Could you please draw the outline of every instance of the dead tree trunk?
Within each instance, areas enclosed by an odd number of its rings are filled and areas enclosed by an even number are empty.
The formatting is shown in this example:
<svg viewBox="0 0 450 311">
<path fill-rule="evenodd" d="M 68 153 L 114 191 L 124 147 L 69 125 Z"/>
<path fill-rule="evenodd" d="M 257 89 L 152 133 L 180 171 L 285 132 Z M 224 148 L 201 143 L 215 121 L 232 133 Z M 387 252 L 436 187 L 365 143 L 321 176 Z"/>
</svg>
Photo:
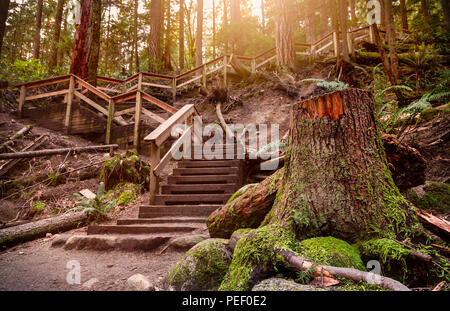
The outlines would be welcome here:
<svg viewBox="0 0 450 311">
<path fill-rule="evenodd" d="M 380 135 L 377 129 L 373 108 L 373 99 L 370 93 L 356 89 L 349 89 L 317 97 L 294 105 L 291 114 L 291 124 L 289 144 L 284 171 L 283 181 L 272 209 L 262 224 L 283 223 L 296 233 L 299 239 L 317 236 L 332 236 L 349 241 L 365 240 L 373 237 L 382 236 L 387 232 L 401 236 L 407 232 L 411 214 L 408 204 L 395 185 L 388 167 Z"/>
<path fill-rule="evenodd" d="M 87 78 L 87 65 L 89 28 L 91 13 L 92 4 L 92 0 L 83 0 L 81 3 L 81 16 L 80 23 L 77 27 L 75 35 L 73 48 L 72 55 L 72 60 L 70 69 L 70 73 L 74 74 L 83 79 Z"/>
</svg>

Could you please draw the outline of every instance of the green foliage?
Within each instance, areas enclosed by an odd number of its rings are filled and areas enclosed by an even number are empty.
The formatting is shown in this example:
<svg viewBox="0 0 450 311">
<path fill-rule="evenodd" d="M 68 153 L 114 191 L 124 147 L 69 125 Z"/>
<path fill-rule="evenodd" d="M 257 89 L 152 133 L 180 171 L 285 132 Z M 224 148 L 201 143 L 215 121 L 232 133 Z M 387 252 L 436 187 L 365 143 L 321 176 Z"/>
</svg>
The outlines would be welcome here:
<svg viewBox="0 0 450 311">
<path fill-rule="evenodd" d="M 36 213 L 37 214 L 41 213 L 44 209 L 46 205 L 45 202 L 39 201 L 33 201 L 31 205 L 32 209 L 32 213 Z"/>
<path fill-rule="evenodd" d="M 24 83 L 36 80 L 41 80 L 47 78 L 48 76 L 46 69 L 40 62 L 38 59 L 32 58 L 28 60 L 17 60 L 13 63 L 8 65 L 4 64 L 0 65 L 0 79 L 8 81 L 10 85 Z"/>
<path fill-rule="evenodd" d="M 47 176 L 50 180 L 50 184 L 53 186 L 56 186 L 58 184 L 58 180 L 60 176 L 60 172 L 55 172 L 57 173 L 50 172 L 52 173 L 47 174 Z"/>
<path fill-rule="evenodd" d="M 285 150 L 286 146 L 286 145 L 284 142 L 280 141 L 275 141 L 277 142 L 272 142 L 260 148 L 257 153 L 257 157 L 261 157 L 263 155 L 267 153 L 274 152 L 280 150 Z"/>
<path fill-rule="evenodd" d="M 299 82 L 312 82 L 317 84 L 317 86 L 321 87 L 329 91 L 341 91 L 350 87 L 347 84 L 337 80 L 333 81 L 328 81 L 321 79 L 314 79 L 310 78 L 312 79 L 304 79 Z"/>
<path fill-rule="evenodd" d="M 444 214 L 450 212 L 450 185 L 443 183 L 431 182 L 427 182 L 423 189 L 425 194 L 420 198 L 412 189 L 409 190 L 408 195 L 408 199 L 418 207 L 418 208 L 426 210 L 433 210 L 440 214 Z"/>
<path fill-rule="evenodd" d="M 84 197 L 77 193 L 73 193 L 73 197 L 78 200 L 80 205 L 70 210 L 80 211 L 78 212 L 86 213 L 89 217 L 95 221 L 97 221 L 108 216 L 110 210 L 117 204 L 117 199 L 109 200 L 109 196 L 105 192 L 105 187 L 103 181 L 99 185 L 96 197 L 92 200 L 84 198 Z"/>
</svg>

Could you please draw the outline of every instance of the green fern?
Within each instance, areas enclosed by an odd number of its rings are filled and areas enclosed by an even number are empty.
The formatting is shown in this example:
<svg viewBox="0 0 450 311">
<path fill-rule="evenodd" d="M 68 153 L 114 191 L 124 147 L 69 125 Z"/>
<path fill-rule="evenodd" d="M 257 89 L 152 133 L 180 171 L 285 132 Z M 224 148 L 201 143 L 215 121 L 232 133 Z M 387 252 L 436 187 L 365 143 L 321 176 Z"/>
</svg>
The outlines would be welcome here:
<svg viewBox="0 0 450 311">
<path fill-rule="evenodd" d="M 72 210 L 80 212 L 87 214 L 89 218 L 93 218 L 95 221 L 108 216 L 110 210 L 115 207 L 117 203 L 117 199 L 112 200 L 108 201 L 109 196 L 105 192 L 105 186 L 103 182 L 101 182 L 98 188 L 96 197 L 93 199 L 87 199 L 82 196 L 78 193 L 74 193 L 73 197 L 78 200 L 80 205 L 73 208 Z"/>
<path fill-rule="evenodd" d="M 328 81 L 321 79 L 310 78 L 308 79 L 304 79 L 299 82 L 310 82 L 315 83 L 320 87 L 324 88 L 330 91 L 341 91 L 349 88 L 349 85 L 337 80 L 333 81 Z"/>
</svg>

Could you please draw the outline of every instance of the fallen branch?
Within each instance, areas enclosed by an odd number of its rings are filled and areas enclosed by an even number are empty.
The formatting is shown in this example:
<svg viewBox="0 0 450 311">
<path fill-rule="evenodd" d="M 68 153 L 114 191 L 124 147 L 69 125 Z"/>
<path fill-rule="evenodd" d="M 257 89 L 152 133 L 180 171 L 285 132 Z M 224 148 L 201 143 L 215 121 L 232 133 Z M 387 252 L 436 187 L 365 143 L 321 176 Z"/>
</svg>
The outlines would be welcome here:
<svg viewBox="0 0 450 311">
<path fill-rule="evenodd" d="M 17 132 L 12 136 L 5 142 L 0 145 L 0 150 L 1 150 L 9 145 L 13 144 L 14 140 L 15 140 L 22 137 L 26 134 L 31 130 L 33 126 L 31 125 L 27 125 Z"/>
<path fill-rule="evenodd" d="M 322 275 L 329 278 L 333 278 L 337 276 L 343 277 L 355 281 L 363 281 L 370 284 L 375 284 L 383 288 L 395 291 L 410 291 L 410 289 L 401 283 L 393 279 L 383 276 L 368 272 L 361 271 L 356 269 L 321 265 L 317 265 L 300 256 L 296 255 L 291 250 L 282 250 L 278 252 L 289 264 L 294 270 L 303 271 L 310 269 L 314 266 L 315 268 L 315 275 L 320 276 Z"/>
<path fill-rule="evenodd" d="M 34 151 L 26 152 L 8 153 L 0 154 L 0 160 L 11 159 L 29 158 L 38 157 L 42 157 L 51 155 L 62 154 L 70 152 L 86 152 L 104 149 L 118 148 L 118 144 L 114 144 L 110 145 L 91 146 L 83 147 L 66 148 L 58 149 L 54 149 Z"/>
<path fill-rule="evenodd" d="M 450 236 L 450 223 L 447 221 L 443 219 L 437 217 L 433 215 L 432 214 L 420 209 L 417 209 L 417 215 L 419 219 L 423 224 L 431 230 L 438 234 L 442 234 L 443 235 L 448 239 Z"/>
</svg>

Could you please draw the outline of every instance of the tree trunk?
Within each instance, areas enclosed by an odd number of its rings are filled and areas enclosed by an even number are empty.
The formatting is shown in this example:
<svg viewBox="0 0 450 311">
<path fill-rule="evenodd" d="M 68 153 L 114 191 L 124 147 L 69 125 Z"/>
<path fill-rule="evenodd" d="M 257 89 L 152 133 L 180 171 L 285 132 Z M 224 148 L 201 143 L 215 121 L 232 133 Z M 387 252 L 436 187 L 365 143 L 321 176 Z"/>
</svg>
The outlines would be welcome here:
<svg viewBox="0 0 450 311">
<path fill-rule="evenodd" d="M 184 25 L 184 0 L 180 0 L 179 17 L 179 66 L 180 70 L 183 70 L 185 66 L 185 59 L 184 61 L 185 56 L 184 35 L 184 30 L 185 32 Z"/>
<path fill-rule="evenodd" d="M 386 25 L 386 34 L 388 42 L 390 54 L 390 64 L 392 73 L 395 79 L 398 80 L 399 74 L 399 67 L 397 51 L 396 44 L 395 30 L 394 23 L 393 11 L 392 0 L 384 0 L 385 4 L 386 16 L 385 14 L 386 21 L 385 19 Z"/>
<path fill-rule="evenodd" d="M 213 59 L 217 58 L 216 57 L 216 15 L 215 0 L 213 0 L 212 5 L 212 13 L 213 35 L 213 44 L 212 42 L 213 48 Z"/>
<path fill-rule="evenodd" d="M 197 25 L 196 46 L 196 66 L 199 66 L 203 64 L 203 34 L 203 0 L 198 0 L 197 15 Z"/>
<path fill-rule="evenodd" d="M 406 0 L 400 0 L 400 13 L 401 17 L 402 25 L 403 32 L 407 32 L 409 30 L 408 23 L 407 15 Z"/>
<path fill-rule="evenodd" d="M 386 16 L 385 11 L 386 13 L 385 4 L 385 0 L 380 0 L 380 24 L 382 29 L 385 30 L 386 28 Z"/>
<path fill-rule="evenodd" d="M 355 8 L 355 0 L 351 0 L 349 1 L 350 3 L 351 21 L 351 25 L 352 27 L 356 27 L 357 25 L 357 20 Z"/>
<path fill-rule="evenodd" d="M 101 15 L 102 10 L 101 5 L 102 0 L 93 0 L 92 5 L 90 35 L 91 36 L 89 44 L 88 65 L 87 71 L 88 75 L 87 77 L 89 83 L 95 86 L 97 85 L 97 75 L 99 59 L 100 45 Z"/>
<path fill-rule="evenodd" d="M 81 5 L 81 16 L 80 23 L 76 29 L 72 54 L 72 60 L 70 69 L 70 73 L 71 73 L 83 79 L 87 78 L 87 68 L 88 46 L 88 41 L 90 20 L 91 14 L 92 4 L 92 0 L 82 0 Z"/>
<path fill-rule="evenodd" d="M 277 0 L 276 3 L 277 12 L 278 12 L 276 20 L 276 39 L 277 61 L 279 66 L 292 69 L 295 68 L 295 63 L 296 57 L 294 43 L 294 20 L 293 15 L 294 9 L 294 5 L 292 0 Z"/>
<path fill-rule="evenodd" d="M 230 6 L 230 23 L 232 32 L 231 35 L 232 51 L 234 54 L 238 54 L 241 52 L 239 46 L 240 31 L 239 26 L 241 19 L 240 0 L 230 0 L 231 5 Z"/>
<path fill-rule="evenodd" d="M 265 7 L 264 0 L 261 0 L 261 19 L 262 33 L 264 34 L 266 33 L 265 18 Z"/>
<path fill-rule="evenodd" d="M 161 0 L 151 0 L 151 17 L 150 24 L 149 47 L 149 72 L 158 72 L 158 63 L 160 62 L 161 54 L 161 33 L 162 11 Z"/>
<path fill-rule="evenodd" d="M 450 4 L 448 0 L 441 0 L 441 4 L 444 15 L 444 20 L 445 18 L 447 32 L 450 32 Z"/>
<path fill-rule="evenodd" d="M 329 0 L 328 3 L 332 11 L 331 15 L 332 27 L 333 31 L 337 34 L 336 51 L 335 52 L 337 56 L 337 63 L 339 62 L 341 50 L 341 46 L 339 38 L 341 37 L 339 27 L 339 13 L 338 7 L 337 0 Z"/>
<path fill-rule="evenodd" d="M 329 15 L 327 10 L 327 6 L 323 3 L 320 8 L 320 26 L 321 30 L 320 33 L 320 37 L 324 36 L 329 30 L 328 23 L 328 19 Z"/>
<path fill-rule="evenodd" d="M 225 29 L 228 27 L 228 4 L 227 6 L 228 0 L 223 0 L 223 24 L 222 28 Z M 225 53 L 228 54 L 229 47 L 229 43 L 228 40 L 225 40 Z"/>
<path fill-rule="evenodd" d="M 424 21 L 427 25 L 429 21 L 429 13 L 427 0 L 421 0 L 421 8 L 424 20 Z"/>
<path fill-rule="evenodd" d="M 64 0 L 58 0 L 56 11 L 54 27 L 53 33 L 52 50 L 49 62 L 49 68 L 51 69 L 55 67 L 57 65 L 58 61 L 58 46 L 60 38 L 62 19 L 64 7 L 66 1 Z"/>
<path fill-rule="evenodd" d="M 166 6 L 167 4 L 166 19 L 167 25 L 165 31 L 165 40 L 164 63 L 164 68 L 169 71 L 173 70 L 171 63 L 171 54 L 170 56 L 171 48 L 171 34 L 170 36 L 171 28 L 171 5 L 170 0 L 167 0 Z"/>
<path fill-rule="evenodd" d="M 283 181 L 273 207 L 261 225 L 281 223 L 295 232 L 298 239 L 319 236 L 331 236 L 351 242 L 368 239 L 394 233 L 400 237 L 409 231 L 412 211 L 394 183 L 388 167 L 385 154 L 374 115 L 372 95 L 368 92 L 356 89 L 347 89 L 343 91 L 317 97 L 294 105 L 291 112 L 289 144 L 284 169 Z"/>
<path fill-rule="evenodd" d="M 36 21 L 33 49 L 33 58 L 38 59 L 39 59 L 40 49 L 41 33 L 40 35 L 41 30 L 42 22 L 43 0 L 38 0 L 37 6 Z"/>
<path fill-rule="evenodd" d="M 6 21 L 7 19 L 10 1 L 11 0 L 5 0 L 0 2 L 0 58 L 1 56 L 3 39 L 4 37 L 6 25 Z"/>
<path fill-rule="evenodd" d="M 347 62 L 351 61 L 350 60 L 349 53 L 349 48 L 347 40 L 347 17 L 348 13 L 346 0 L 338 0 L 339 2 L 339 13 L 340 19 L 339 21 L 342 39 L 342 45 L 343 59 Z"/>
<path fill-rule="evenodd" d="M 138 47 L 138 8 L 139 4 L 138 0 L 135 0 L 134 7 L 134 48 L 135 60 L 136 72 L 140 72 L 140 63 Z"/>
<path fill-rule="evenodd" d="M 306 32 L 306 41 L 311 44 L 315 42 L 315 30 L 314 11 L 312 10 L 310 11 L 305 9 L 306 14 L 305 18 Z"/>
</svg>

